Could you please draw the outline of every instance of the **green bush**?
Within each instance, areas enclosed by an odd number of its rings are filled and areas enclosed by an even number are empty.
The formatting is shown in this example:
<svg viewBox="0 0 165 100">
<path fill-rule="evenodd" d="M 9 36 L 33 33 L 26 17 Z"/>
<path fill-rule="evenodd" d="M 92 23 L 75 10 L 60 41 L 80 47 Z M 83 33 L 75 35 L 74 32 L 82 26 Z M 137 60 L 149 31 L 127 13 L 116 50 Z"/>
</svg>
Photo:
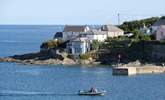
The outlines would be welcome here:
<svg viewBox="0 0 165 100">
<path fill-rule="evenodd" d="M 91 57 L 90 54 L 81 54 L 80 57 L 80 59 L 84 59 L 82 60 L 89 59 Z"/>
<path fill-rule="evenodd" d="M 152 37 L 150 36 L 152 35 L 143 35 L 142 38 L 142 40 L 146 41 L 150 41 Z"/>
<path fill-rule="evenodd" d="M 64 42 L 57 40 L 49 40 L 41 44 L 40 48 L 49 49 L 58 47 L 58 46 Z"/>
</svg>

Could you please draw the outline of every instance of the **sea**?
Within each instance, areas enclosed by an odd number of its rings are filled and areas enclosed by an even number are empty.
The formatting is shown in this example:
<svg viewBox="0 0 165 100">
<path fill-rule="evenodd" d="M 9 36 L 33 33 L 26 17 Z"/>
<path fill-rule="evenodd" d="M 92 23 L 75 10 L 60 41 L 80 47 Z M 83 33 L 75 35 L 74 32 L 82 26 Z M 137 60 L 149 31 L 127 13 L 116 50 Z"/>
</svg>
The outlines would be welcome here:
<svg viewBox="0 0 165 100">
<path fill-rule="evenodd" d="M 127 76 L 113 76 L 111 66 L 86 65 L 63 66 L 65 65 L 26 65 L 15 63 L 0 62 L 0 100 L 165 100 L 165 74 L 146 74 Z M 19 54 L 24 54 L 34 52 L 39 52 L 41 43 L 48 40 L 53 38 L 54 34 L 59 31 L 62 31 L 64 26 L 60 25 L 0 25 L 0 57 L 5 57 L 14 55 Z M 106 92 L 104 96 L 81 96 L 77 95 L 79 90 L 89 90 L 92 86 L 101 90 L 105 90 Z"/>
</svg>

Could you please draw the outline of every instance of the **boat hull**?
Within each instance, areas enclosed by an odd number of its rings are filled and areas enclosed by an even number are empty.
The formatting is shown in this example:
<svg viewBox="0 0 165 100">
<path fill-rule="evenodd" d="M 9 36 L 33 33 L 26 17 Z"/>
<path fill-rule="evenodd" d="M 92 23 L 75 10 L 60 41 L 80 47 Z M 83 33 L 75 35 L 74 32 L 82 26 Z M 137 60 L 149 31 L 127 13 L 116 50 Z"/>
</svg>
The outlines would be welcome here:
<svg viewBox="0 0 165 100">
<path fill-rule="evenodd" d="M 81 95 L 84 96 L 82 95 L 86 96 L 84 95 L 89 96 L 103 96 L 105 94 L 101 92 L 94 93 L 88 92 L 81 92 L 79 93 L 77 94 L 79 95 Z"/>
</svg>

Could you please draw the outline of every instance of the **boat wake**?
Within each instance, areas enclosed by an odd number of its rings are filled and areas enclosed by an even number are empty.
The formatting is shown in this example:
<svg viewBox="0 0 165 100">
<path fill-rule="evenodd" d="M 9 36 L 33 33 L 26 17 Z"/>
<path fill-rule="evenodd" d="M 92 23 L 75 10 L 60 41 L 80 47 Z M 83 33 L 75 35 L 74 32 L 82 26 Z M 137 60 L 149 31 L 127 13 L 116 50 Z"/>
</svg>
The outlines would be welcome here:
<svg viewBox="0 0 165 100">
<path fill-rule="evenodd" d="M 18 91 L 15 91 L 11 92 L 0 92 L 0 96 L 64 96 L 77 95 L 76 93 L 62 93 L 48 92 L 24 92 Z"/>
</svg>

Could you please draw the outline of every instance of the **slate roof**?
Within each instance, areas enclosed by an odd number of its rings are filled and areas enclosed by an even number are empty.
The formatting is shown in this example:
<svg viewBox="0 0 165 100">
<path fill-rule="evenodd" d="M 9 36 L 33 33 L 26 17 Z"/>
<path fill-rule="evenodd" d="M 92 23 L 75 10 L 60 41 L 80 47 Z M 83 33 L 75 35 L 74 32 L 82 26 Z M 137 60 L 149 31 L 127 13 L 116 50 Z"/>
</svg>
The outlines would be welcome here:
<svg viewBox="0 0 165 100">
<path fill-rule="evenodd" d="M 64 32 L 84 32 L 86 27 L 88 26 L 80 25 L 66 25 L 64 28 Z"/>
<path fill-rule="evenodd" d="M 88 34 L 92 35 L 96 34 L 94 35 L 104 35 L 108 33 L 105 31 L 93 30 L 91 30 Z"/>
<path fill-rule="evenodd" d="M 115 32 L 123 32 L 123 30 L 113 25 L 105 25 L 102 27 L 102 31 L 106 31 Z"/>
</svg>

